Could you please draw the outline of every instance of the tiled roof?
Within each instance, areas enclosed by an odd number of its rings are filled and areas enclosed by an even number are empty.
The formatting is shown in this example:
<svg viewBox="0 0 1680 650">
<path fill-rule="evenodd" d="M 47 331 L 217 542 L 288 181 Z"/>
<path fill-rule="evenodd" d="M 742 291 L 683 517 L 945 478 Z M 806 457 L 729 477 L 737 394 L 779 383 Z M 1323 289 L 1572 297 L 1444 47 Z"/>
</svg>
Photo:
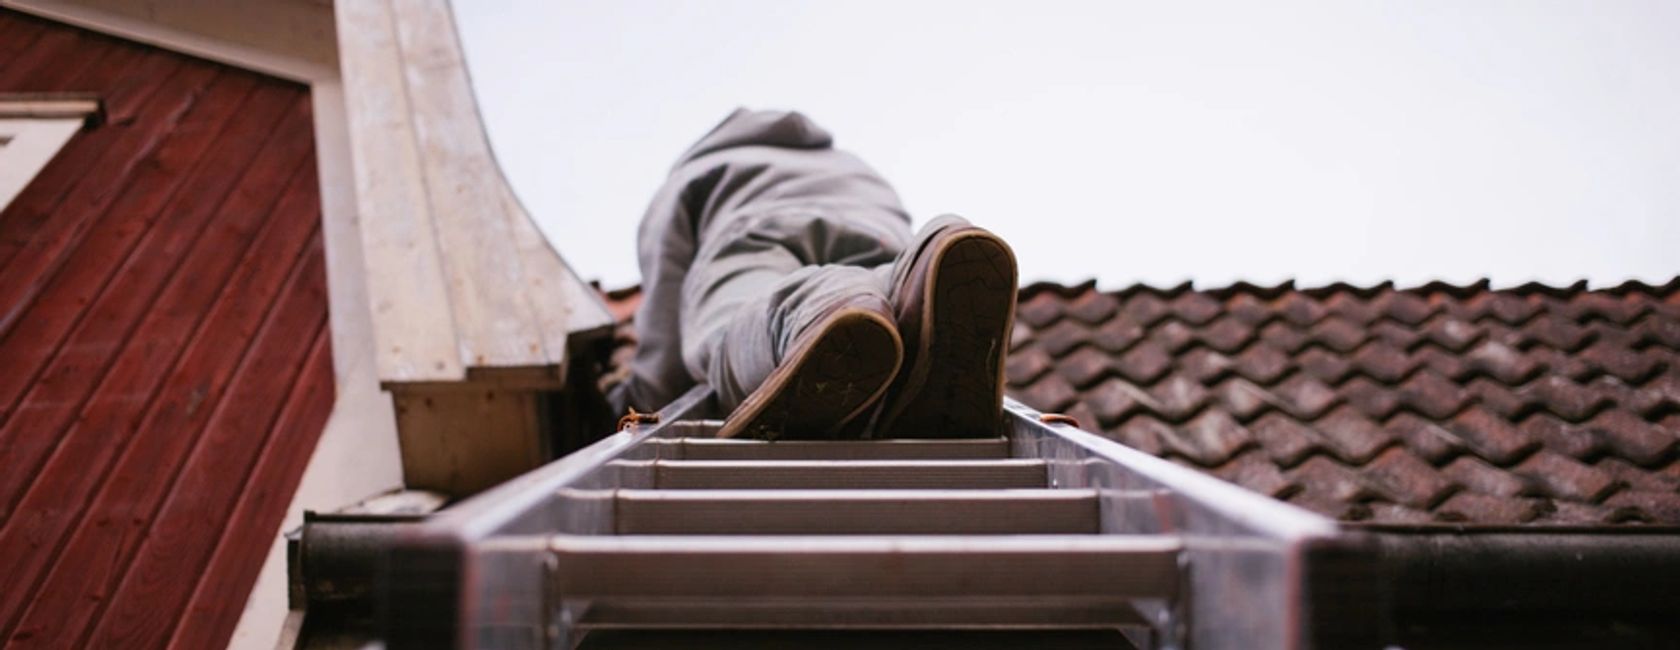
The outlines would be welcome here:
<svg viewBox="0 0 1680 650">
<path fill-rule="evenodd" d="M 1312 289 L 1238 284 L 1219 289 L 1133 287 L 1104 293 L 1092 286 L 1033 285 L 1023 288 L 1007 371 L 1010 395 L 1036 408 L 1072 415 L 1088 430 L 1260 492 L 1348 522 L 1559 525 L 1648 522 L 1680 525 L 1680 282 L 1659 286 L 1631 283 L 1605 290 L 1530 285 L 1494 292 L 1484 283 L 1467 286 L 1432 284 L 1412 289 L 1336 285 Z M 623 307 L 636 296 L 621 291 L 608 299 Z M 620 327 L 620 343 L 632 344 L 629 327 Z M 628 361 L 628 345 L 620 345 L 618 361 Z"/>
</svg>

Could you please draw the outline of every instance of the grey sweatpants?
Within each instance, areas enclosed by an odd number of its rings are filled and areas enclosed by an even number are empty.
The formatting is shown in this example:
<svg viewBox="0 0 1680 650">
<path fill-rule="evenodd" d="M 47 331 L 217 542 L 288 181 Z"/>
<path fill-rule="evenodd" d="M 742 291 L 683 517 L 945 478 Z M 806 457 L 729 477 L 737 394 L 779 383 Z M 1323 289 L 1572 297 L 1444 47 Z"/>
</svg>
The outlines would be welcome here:
<svg viewBox="0 0 1680 650">
<path fill-rule="evenodd" d="M 651 412 L 700 382 L 716 389 L 722 409 L 732 409 L 764 381 L 797 335 L 836 300 L 862 292 L 885 294 L 892 263 L 910 240 L 909 219 L 891 186 L 857 157 L 833 148 L 831 135 L 799 113 L 737 109 L 681 157 L 641 221 L 637 251 L 643 280 L 643 301 L 635 318 L 638 347 L 629 378 L 614 396 L 614 404 Z"/>
</svg>

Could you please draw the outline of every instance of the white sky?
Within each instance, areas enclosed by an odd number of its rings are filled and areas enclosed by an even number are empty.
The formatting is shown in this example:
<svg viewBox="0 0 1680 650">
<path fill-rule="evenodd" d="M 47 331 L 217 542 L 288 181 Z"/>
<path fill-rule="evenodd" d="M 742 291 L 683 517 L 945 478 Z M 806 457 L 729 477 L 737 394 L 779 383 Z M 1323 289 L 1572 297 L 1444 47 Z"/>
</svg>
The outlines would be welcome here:
<svg viewBox="0 0 1680 650">
<path fill-rule="evenodd" d="M 638 282 L 633 232 L 648 201 L 676 156 L 736 105 L 800 109 L 836 134 L 838 146 L 856 152 L 893 182 L 919 224 L 943 212 L 957 212 L 1004 235 L 1018 251 L 1023 281 L 1097 279 L 1103 287 L 1193 280 L 1201 287 L 1296 278 L 1299 284 L 1494 280 L 1496 285 L 1586 278 L 1598 286 L 1633 278 L 1662 283 L 1680 272 L 1680 2 L 1574 2 L 1198 3 L 733 0 L 661 1 L 456 0 L 458 21 L 493 146 L 514 187 L 559 250 L 582 275 L 614 288 Z"/>
</svg>

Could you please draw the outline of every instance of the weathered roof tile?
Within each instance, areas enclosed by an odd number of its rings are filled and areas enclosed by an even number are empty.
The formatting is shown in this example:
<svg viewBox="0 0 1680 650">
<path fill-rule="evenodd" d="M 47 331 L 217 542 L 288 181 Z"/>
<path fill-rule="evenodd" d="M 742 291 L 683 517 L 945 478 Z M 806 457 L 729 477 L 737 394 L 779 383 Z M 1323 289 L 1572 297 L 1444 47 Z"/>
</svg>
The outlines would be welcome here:
<svg viewBox="0 0 1680 650">
<path fill-rule="evenodd" d="M 1640 522 L 1680 524 L 1674 501 L 1680 493 L 1680 284 L 1680 278 L 1658 287 L 1634 283 L 1606 291 L 1532 285 L 1496 292 L 1483 283 L 1461 287 L 1436 282 L 1414 290 L 1336 285 L 1322 289 L 1264 288 L 1240 283 L 1218 290 L 1132 288 L 1100 293 L 1091 282 L 1074 287 L 1039 284 L 1023 289 L 1006 373 L 1010 395 L 1042 410 L 1064 412 L 1115 440 L 1315 511 L 1352 522 L 1554 525 L 1604 525 Z"/>
</svg>

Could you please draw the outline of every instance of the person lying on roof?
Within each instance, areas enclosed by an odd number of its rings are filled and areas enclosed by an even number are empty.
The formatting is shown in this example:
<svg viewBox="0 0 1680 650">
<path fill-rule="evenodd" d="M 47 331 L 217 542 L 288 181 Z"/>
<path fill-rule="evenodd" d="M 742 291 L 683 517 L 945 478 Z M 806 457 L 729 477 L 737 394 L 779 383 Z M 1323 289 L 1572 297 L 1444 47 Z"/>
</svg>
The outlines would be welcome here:
<svg viewBox="0 0 1680 650">
<path fill-rule="evenodd" d="M 997 236 L 952 215 L 933 220 L 912 241 L 909 218 L 891 186 L 857 156 L 833 148 L 833 136 L 800 113 L 737 109 L 682 155 L 641 221 L 637 246 L 645 296 L 634 321 L 639 343 L 629 379 L 617 388 L 612 400 L 619 409 L 657 410 L 701 381 L 711 386 L 728 415 L 719 437 L 790 438 L 995 436 L 1001 415 L 1004 363 L 1015 308 L 1016 266 L 1012 250 Z"/>
</svg>

